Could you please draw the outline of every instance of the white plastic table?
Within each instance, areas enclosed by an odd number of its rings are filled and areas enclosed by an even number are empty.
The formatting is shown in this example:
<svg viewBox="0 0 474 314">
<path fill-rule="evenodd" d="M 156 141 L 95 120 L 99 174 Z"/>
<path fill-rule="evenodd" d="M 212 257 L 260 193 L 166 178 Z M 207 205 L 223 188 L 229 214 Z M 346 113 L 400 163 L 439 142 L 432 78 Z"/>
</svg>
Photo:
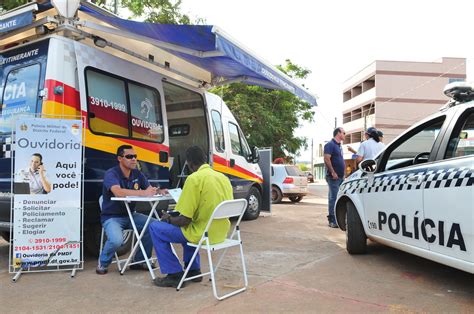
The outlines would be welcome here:
<svg viewBox="0 0 474 314">
<path fill-rule="evenodd" d="M 153 215 L 159 220 L 160 219 L 156 211 L 156 207 L 157 207 L 160 201 L 167 201 L 173 199 L 169 194 L 164 196 L 160 196 L 142 197 L 138 196 L 118 197 L 112 197 L 111 200 L 114 201 L 122 201 L 125 205 L 132 225 L 133 231 L 137 239 L 137 240 L 132 249 L 131 253 L 127 259 L 121 271 L 121 276 L 125 272 L 126 268 L 135 254 L 139 245 L 143 254 L 145 261 L 150 273 L 152 280 L 156 278 L 148 256 L 147 255 L 144 247 L 141 241 L 144 234 L 147 229 Z M 130 202 L 147 202 L 151 204 L 151 209 L 141 233 L 139 233 L 137 228 L 133 219 L 132 212 L 129 205 Z"/>
</svg>

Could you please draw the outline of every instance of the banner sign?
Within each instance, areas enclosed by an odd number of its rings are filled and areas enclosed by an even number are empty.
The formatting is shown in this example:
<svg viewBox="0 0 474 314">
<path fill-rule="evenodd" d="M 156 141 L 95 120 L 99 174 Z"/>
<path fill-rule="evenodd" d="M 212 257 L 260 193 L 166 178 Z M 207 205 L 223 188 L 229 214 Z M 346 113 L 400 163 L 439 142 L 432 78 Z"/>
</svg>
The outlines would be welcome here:
<svg viewBox="0 0 474 314">
<path fill-rule="evenodd" d="M 0 19 L 0 33 L 5 33 L 28 25 L 32 23 L 33 19 L 33 13 L 30 11 L 5 19 Z"/>
<path fill-rule="evenodd" d="M 14 199 L 12 206 L 13 237 L 12 262 L 14 268 L 29 269 L 33 267 L 77 265 L 81 262 L 81 226 L 82 214 L 81 210 L 82 188 L 82 120 L 43 119 L 37 118 L 24 118 L 16 121 L 15 153 L 13 187 Z"/>
</svg>

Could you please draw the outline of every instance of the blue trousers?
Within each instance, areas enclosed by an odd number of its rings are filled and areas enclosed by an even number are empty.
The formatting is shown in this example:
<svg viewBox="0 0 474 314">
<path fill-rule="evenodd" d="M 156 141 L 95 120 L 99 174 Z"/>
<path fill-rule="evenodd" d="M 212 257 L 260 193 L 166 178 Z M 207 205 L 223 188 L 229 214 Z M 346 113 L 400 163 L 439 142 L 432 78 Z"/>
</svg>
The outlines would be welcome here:
<svg viewBox="0 0 474 314">
<path fill-rule="evenodd" d="M 159 221 L 155 221 L 150 224 L 149 229 L 157 257 L 160 268 L 161 274 L 170 274 L 182 272 L 183 268 L 179 261 L 172 251 L 171 247 L 171 243 L 180 243 L 183 247 L 183 258 L 185 266 L 189 263 L 194 252 L 195 248 L 187 245 L 188 240 L 184 236 L 181 230 L 181 228 L 174 225 Z M 200 257 L 198 252 L 190 269 L 193 270 L 200 270 Z"/>
<path fill-rule="evenodd" d="M 128 216 L 123 217 L 116 217 L 110 218 L 103 222 L 103 227 L 107 236 L 107 240 L 104 245 L 102 252 L 99 258 L 100 265 L 103 267 L 107 267 L 111 262 L 117 249 L 123 244 L 123 229 L 132 229 L 132 225 Z M 139 233 L 145 225 L 148 216 L 138 213 L 133 213 L 133 218 Z M 147 230 L 142 238 L 142 242 L 148 257 L 151 257 L 152 249 L 152 244 L 149 231 Z M 134 261 L 140 261 L 145 259 L 139 246 L 137 252 L 134 258 Z"/>
<path fill-rule="evenodd" d="M 335 203 L 336 201 L 339 188 L 343 181 L 343 179 L 342 178 L 334 179 L 330 176 L 326 176 L 326 180 L 328 185 L 328 221 L 334 223 L 336 223 L 334 212 Z"/>
</svg>

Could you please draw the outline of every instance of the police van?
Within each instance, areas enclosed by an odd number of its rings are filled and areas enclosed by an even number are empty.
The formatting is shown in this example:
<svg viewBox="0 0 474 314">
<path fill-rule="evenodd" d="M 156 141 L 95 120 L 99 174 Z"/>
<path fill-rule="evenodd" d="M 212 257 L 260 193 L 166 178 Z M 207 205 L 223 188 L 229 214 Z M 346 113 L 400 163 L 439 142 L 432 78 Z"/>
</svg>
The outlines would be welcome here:
<svg viewBox="0 0 474 314">
<path fill-rule="evenodd" d="M 20 8 L 10 15 L 30 13 L 30 21 L 18 28 L 0 35 L 0 90 L 1 94 L 0 123 L 0 230 L 5 238 L 9 237 L 10 223 L 12 136 L 13 121 L 19 116 L 28 114 L 49 118 L 81 118 L 85 120 L 84 196 L 86 248 L 96 253 L 100 228 L 98 203 L 105 171 L 117 163 L 115 155 L 117 147 L 123 144 L 132 144 L 137 152 L 141 170 L 154 186 L 171 187 L 182 186 L 186 176 L 185 150 L 192 145 L 198 145 L 207 152 L 211 166 L 231 178 L 235 198 L 247 198 L 249 204 L 244 219 L 257 219 L 265 198 L 270 205 L 270 194 L 265 192 L 264 177 L 258 163 L 260 154 L 256 148 L 250 148 L 236 119 L 220 97 L 206 91 L 207 87 L 238 81 L 252 83 L 249 78 L 254 72 L 226 55 L 238 53 L 266 72 L 260 79 L 253 79 L 258 85 L 274 87 L 265 77 L 283 83 L 283 87 L 297 89 L 284 74 L 265 64 L 242 48 L 217 29 L 206 26 L 183 26 L 140 23 L 121 19 L 85 1 L 56 0 L 33 3 Z M 215 47 L 218 42 L 221 50 L 203 51 L 208 40 Z M 1 20 L 6 26 L 22 23 L 20 17 L 13 23 L 4 15 Z"/>
<path fill-rule="evenodd" d="M 387 146 L 374 160 L 365 160 L 359 166 L 359 170 L 347 178 L 340 187 L 335 209 L 338 226 L 346 232 L 347 251 L 351 254 L 366 253 L 367 238 L 374 241 L 474 274 L 474 86 L 461 82 L 448 84 L 443 92 L 452 99 L 438 112 L 413 126 Z"/>
</svg>

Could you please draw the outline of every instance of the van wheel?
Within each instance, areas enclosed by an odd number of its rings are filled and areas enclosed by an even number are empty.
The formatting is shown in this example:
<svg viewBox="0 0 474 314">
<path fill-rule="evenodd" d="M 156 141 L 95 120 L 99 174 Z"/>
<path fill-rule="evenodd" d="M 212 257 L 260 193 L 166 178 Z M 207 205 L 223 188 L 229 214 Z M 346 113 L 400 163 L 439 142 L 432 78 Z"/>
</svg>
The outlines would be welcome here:
<svg viewBox="0 0 474 314">
<path fill-rule="evenodd" d="M 303 198 L 303 196 L 292 196 L 288 198 L 291 200 L 289 201 L 294 202 L 300 202 Z"/>
<path fill-rule="evenodd" d="M 4 240 L 8 242 L 10 242 L 10 233 L 6 231 L 5 232 L 1 232 L 1 235 Z"/>
<path fill-rule="evenodd" d="M 271 193 L 272 198 L 272 202 L 273 204 L 277 204 L 281 202 L 283 197 L 281 190 L 276 186 L 272 186 L 272 195 Z"/>
<path fill-rule="evenodd" d="M 349 201 L 346 205 L 346 248 L 349 254 L 363 254 L 366 252 L 367 244 L 367 238 L 359 215 L 353 203 Z"/>
<path fill-rule="evenodd" d="M 95 224 L 93 225 L 89 225 L 85 234 L 85 247 L 88 253 L 94 257 L 98 257 L 100 252 L 100 243 L 102 227 L 100 224 Z M 132 244 L 133 232 L 131 230 L 123 233 L 123 244 L 117 251 L 118 256 L 122 256 L 130 252 Z M 106 239 L 106 235 L 104 235 L 104 242 Z"/>
<path fill-rule="evenodd" d="M 247 197 L 248 205 L 243 217 L 244 220 L 253 220 L 257 219 L 260 213 L 261 208 L 262 204 L 262 197 L 259 191 L 256 187 L 251 187 L 249 191 L 249 193 Z"/>
</svg>

